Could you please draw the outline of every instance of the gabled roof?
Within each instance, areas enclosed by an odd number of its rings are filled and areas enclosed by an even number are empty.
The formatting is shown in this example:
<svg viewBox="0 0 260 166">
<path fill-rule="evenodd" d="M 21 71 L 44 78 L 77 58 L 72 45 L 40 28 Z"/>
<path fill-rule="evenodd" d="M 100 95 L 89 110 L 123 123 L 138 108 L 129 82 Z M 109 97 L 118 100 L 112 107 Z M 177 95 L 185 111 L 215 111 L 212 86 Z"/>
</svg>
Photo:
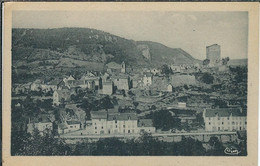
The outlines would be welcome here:
<svg viewBox="0 0 260 166">
<path fill-rule="evenodd" d="M 138 123 L 138 127 L 153 127 L 153 123 L 152 119 L 140 119 Z"/>
<path fill-rule="evenodd" d="M 118 114 L 112 113 L 114 114 L 108 114 L 108 119 L 107 119 L 108 121 L 119 120 L 138 120 L 136 113 L 116 113 Z"/>
<path fill-rule="evenodd" d="M 71 120 L 72 121 L 67 121 L 67 124 L 70 125 L 76 124 L 80 124 L 80 122 L 79 121 Z"/>
<path fill-rule="evenodd" d="M 100 78 L 94 75 L 93 76 L 91 75 L 86 74 L 88 75 L 84 75 L 79 79 L 82 80 L 96 80 Z"/>
<path fill-rule="evenodd" d="M 147 77 L 152 77 L 153 74 L 150 72 L 145 72 L 143 75 Z"/>
<path fill-rule="evenodd" d="M 30 119 L 30 123 L 51 123 L 50 118 L 49 120 L 48 115 L 44 114 L 43 115 L 39 115 L 39 117 L 38 118 L 34 118 Z"/>
<path fill-rule="evenodd" d="M 108 82 L 103 82 L 103 85 L 112 85 L 114 83 L 111 81 L 106 81 Z"/>
<path fill-rule="evenodd" d="M 120 75 L 115 75 L 111 76 L 111 79 L 128 79 L 130 77 L 128 75 L 124 74 L 118 74 Z"/>
<path fill-rule="evenodd" d="M 245 113 L 241 112 L 239 108 L 221 108 L 217 109 L 206 109 L 205 116 L 206 117 L 217 117 L 215 116 L 222 117 L 228 117 L 232 115 L 233 116 L 246 116 Z"/>
<path fill-rule="evenodd" d="M 105 111 L 93 111 L 89 112 L 91 113 L 91 119 L 107 119 L 107 112 Z"/>
</svg>

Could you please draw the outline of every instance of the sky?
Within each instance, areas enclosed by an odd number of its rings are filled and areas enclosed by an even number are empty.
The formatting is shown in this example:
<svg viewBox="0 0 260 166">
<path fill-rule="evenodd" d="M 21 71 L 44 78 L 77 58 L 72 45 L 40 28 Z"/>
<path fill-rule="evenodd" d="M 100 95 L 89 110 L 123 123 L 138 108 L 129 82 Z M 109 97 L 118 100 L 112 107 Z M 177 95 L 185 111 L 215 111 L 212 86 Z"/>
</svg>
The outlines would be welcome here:
<svg viewBox="0 0 260 166">
<path fill-rule="evenodd" d="M 82 27 L 98 29 L 128 39 L 139 41 L 152 41 L 161 43 L 172 48 L 181 48 L 191 54 L 194 58 L 202 60 L 206 59 L 206 46 L 214 44 L 219 44 L 221 47 L 221 58 L 230 57 L 230 59 L 240 59 L 247 58 L 248 38 L 248 12 L 189 12 L 159 11 L 123 11 L 118 12 L 114 11 L 14 11 L 13 14 L 12 24 L 13 28 L 38 28 L 42 29 L 68 27 Z"/>
</svg>

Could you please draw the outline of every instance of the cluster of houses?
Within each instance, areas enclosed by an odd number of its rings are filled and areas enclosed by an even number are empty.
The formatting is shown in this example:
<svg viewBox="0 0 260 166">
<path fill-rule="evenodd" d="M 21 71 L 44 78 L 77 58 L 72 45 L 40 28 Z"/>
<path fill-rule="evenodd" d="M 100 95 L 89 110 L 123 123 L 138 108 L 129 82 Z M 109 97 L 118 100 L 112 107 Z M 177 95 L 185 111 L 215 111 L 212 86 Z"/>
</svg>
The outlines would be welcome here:
<svg viewBox="0 0 260 166">
<path fill-rule="evenodd" d="M 91 121 L 85 120 L 83 124 L 77 117 L 73 117 L 69 116 L 64 112 L 60 115 L 62 122 L 57 125 L 57 129 L 58 134 L 64 134 L 72 132 L 82 130 L 80 131 L 86 130 L 86 133 L 97 135 L 98 134 L 115 134 L 113 135 L 120 134 L 137 134 L 143 132 L 155 133 L 156 130 L 151 119 L 138 119 L 136 113 L 120 113 L 117 108 L 113 109 L 94 111 L 91 112 Z M 49 117 L 41 118 L 40 119 L 30 120 L 27 126 L 27 133 L 33 133 L 34 129 L 37 129 L 40 133 L 42 135 L 45 133 L 54 131 L 54 121 L 51 121 Z"/>
<path fill-rule="evenodd" d="M 57 131 L 59 134 L 63 134 L 70 133 L 76 131 L 85 131 L 92 135 L 103 135 L 138 134 L 144 132 L 152 133 L 156 133 L 157 131 L 153 124 L 152 119 L 142 119 L 138 118 L 137 114 L 132 112 L 120 112 L 115 108 L 113 109 L 94 111 L 91 112 L 91 120 L 86 120 L 82 122 L 77 118 L 74 117 L 66 118 L 66 114 L 61 115 L 62 123 L 58 123 Z M 219 108 L 215 109 L 204 109 L 203 113 L 203 117 L 205 125 L 205 132 L 228 131 L 246 131 L 247 127 L 247 123 L 246 114 L 241 109 L 235 108 Z M 45 116 L 44 118 L 30 120 L 27 126 L 27 132 L 32 133 L 36 127 L 41 134 L 48 132 L 52 132 L 54 129 L 54 121 L 49 117 Z M 192 119 L 186 119 L 185 115 L 184 117 L 180 118 L 185 121 L 192 121 L 197 118 L 192 116 Z"/>
<path fill-rule="evenodd" d="M 160 70 L 155 68 L 151 68 L 149 69 L 143 68 L 141 72 L 135 74 L 127 72 L 125 62 L 119 63 L 111 62 L 106 65 L 107 70 L 103 73 L 93 72 L 88 72 L 78 79 L 75 78 L 71 75 L 60 80 L 53 80 L 49 82 L 45 82 L 38 79 L 31 83 L 25 84 L 22 86 L 16 86 L 13 90 L 15 93 L 24 92 L 28 89 L 34 91 L 38 91 L 40 90 L 44 92 L 53 91 L 53 105 L 57 106 L 65 102 L 70 101 L 73 94 L 76 95 L 76 89 L 79 88 L 92 90 L 99 94 L 112 95 L 119 91 L 123 91 L 127 92 L 131 89 L 152 90 L 163 92 L 172 92 L 175 87 L 187 85 L 196 85 L 198 83 L 194 75 L 190 75 L 189 72 L 181 72 L 184 70 L 199 68 L 199 66 L 177 65 L 171 65 L 169 66 L 174 73 L 168 77 L 162 74 Z M 95 134 L 137 134 L 145 131 L 146 132 L 155 133 L 156 130 L 151 119 L 139 119 L 135 113 L 129 112 L 121 113 L 116 109 L 112 109 L 108 110 L 91 111 L 91 121 L 80 120 L 79 116 L 75 117 L 70 117 L 65 114 L 61 114 L 61 121 L 57 126 L 57 130 L 59 134 L 64 134 L 80 130 L 89 130 L 88 133 Z M 219 108 L 215 109 L 204 109 L 203 116 L 205 124 L 205 131 L 211 132 L 216 131 L 241 131 L 246 130 L 246 116 L 240 109 L 232 108 Z M 53 121 L 47 119 L 43 120 L 31 120 L 27 126 L 28 132 L 32 133 L 33 129 L 36 128 L 42 133 L 46 131 L 53 130 Z M 194 121 L 197 117 L 195 116 L 182 116 L 181 119 L 184 122 Z M 178 107 L 182 108 L 186 108 L 186 103 L 179 103 Z"/>
</svg>

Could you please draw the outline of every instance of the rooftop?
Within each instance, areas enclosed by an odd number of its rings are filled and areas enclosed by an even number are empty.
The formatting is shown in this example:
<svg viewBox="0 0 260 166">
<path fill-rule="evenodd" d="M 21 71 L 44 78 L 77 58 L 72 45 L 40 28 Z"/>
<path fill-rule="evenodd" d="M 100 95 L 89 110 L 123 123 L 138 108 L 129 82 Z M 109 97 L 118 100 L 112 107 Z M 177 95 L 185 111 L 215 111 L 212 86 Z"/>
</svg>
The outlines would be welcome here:
<svg viewBox="0 0 260 166">
<path fill-rule="evenodd" d="M 68 126 L 69 125 L 76 124 L 80 124 L 80 122 L 75 120 L 70 120 L 72 121 L 67 121 Z"/>
<path fill-rule="evenodd" d="M 145 72 L 144 75 L 144 76 L 148 77 L 152 77 L 153 74 L 149 72 Z"/>
<path fill-rule="evenodd" d="M 105 111 L 106 110 L 96 111 L 91 111 L 91 118 L 94 119 L 107 119 L 108 121 L 119 120 L 136 120 L 138 119 L 136 113 L 120 113 L 112 109 L 111 110 Z"/>
<path fill-rule="evenodd" d="M 137 115 L 134 113 L 118 113 L 116 114 L 108 114 L 108 118 L 107 119 L 108 121 L 119 120 L 138 120 Z"/>
<path fill-rule="evenodd" d="M 241 112 L 242 111 L 238 108 L 220 108 L 218 109 L 206 109 L 205 116 L 206 117 L 214 117 L 218 115 L 220 117 L 228 117 L 232 115 L 233 116 L 246 116 L 245 113 Z"/>
<path fill-rule="evenodd" d="M 91 113 L 91 119 L 107 119 L 107 111 L 103 110 L 105 111 L 93 111 L 89 112 Z"/>
</svg>

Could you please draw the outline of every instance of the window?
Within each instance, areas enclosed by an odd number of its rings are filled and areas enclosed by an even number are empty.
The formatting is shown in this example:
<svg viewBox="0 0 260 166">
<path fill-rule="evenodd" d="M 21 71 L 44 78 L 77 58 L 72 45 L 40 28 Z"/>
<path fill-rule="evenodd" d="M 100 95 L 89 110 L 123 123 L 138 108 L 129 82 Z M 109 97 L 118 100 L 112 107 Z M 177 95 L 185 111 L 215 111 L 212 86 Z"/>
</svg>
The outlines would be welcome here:
<svg viewBox="0 0 260 166">
<path fill-rule="evenodd" d="M 128 130 L 128 133 L 130 133 L 130 130 Z"/>
<path fill-rule="evenodd" d="M 247 124 L 247 121 L 245 121 L 245 124 Z"/>
<path fill-rule="evenodd" d="M 123 125 L 123 128 L 125 128 L 125 125 Z"/>
<path fill-rule="evenodd" d="M 210 121 L 209 124 L 210 125 L 211 125 Z"/>
<path fill-rule="evenodd" d="M 70 126 L 70 128 L 73 128 L 73 126 Z"/>
<path fill-rule="evenodd" d="M 97 127 L 94 128 L 97 129 Z"/>
<path fill-rule="evenodd" d="M 236 122 L 232 122 L 232 125 L 236 124 L 234 123 Z"/>
<path fill-rule="evenodd" d="M 75 128 L 77 127 L 75 126 L 74 126 Z"/>
<path fill-rule="evenodd" d="M 100 128 L 103 129 L 103 126 Z"/>
<path fill-rule="evenodd" d="M 227 120 L 229 120 L 229 117 L 227 117 Z"/>
<path fill-rule="evenodd" d="M 117 125 L 114 127 L 117 128 Z"/>
<path fill-rule="evenodd" d="M 222 126 L 224 123 L 225 122 L 222 122 Z"/>
<path fill-rule="evenodd" d="M 117 123 L 117 120 L 115 120 L 115 123 Z"/>
</svg>

